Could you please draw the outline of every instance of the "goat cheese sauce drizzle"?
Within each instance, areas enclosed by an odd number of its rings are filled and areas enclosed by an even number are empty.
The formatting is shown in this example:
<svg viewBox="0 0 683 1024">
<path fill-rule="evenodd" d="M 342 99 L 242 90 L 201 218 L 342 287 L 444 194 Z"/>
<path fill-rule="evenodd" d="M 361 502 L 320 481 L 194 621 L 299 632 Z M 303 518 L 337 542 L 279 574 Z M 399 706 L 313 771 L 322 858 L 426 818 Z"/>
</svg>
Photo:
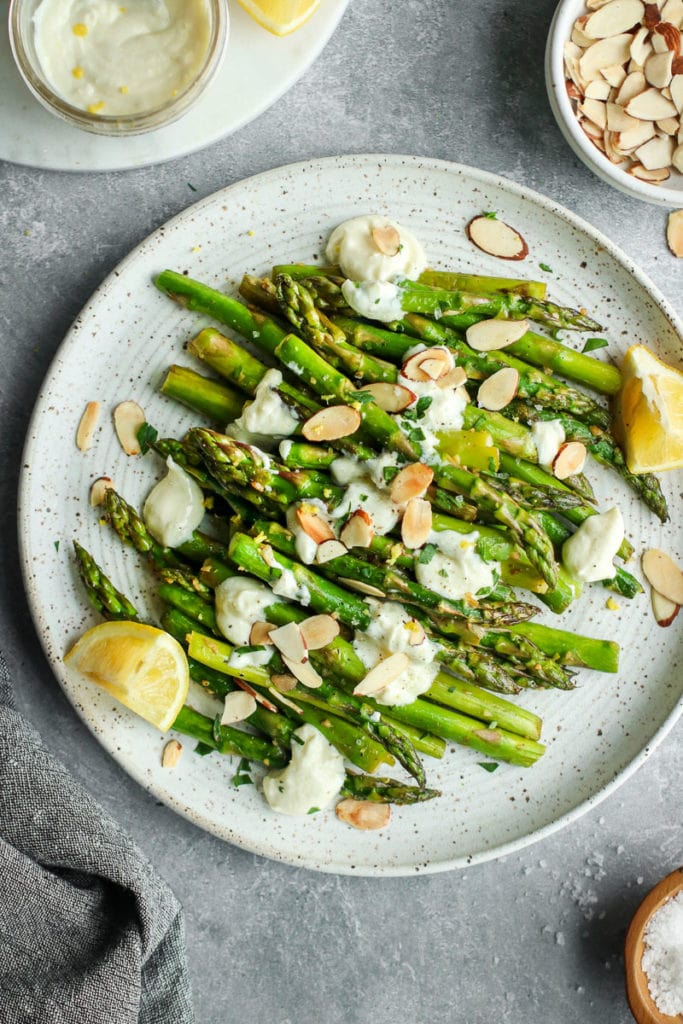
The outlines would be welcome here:
<svg viewBox="0 0 683 1024">
<path fill-rule="evenodd" d="M 397 278 L 417 278 L 427 266 L 426 256 L 420 243 L 410 231 L 396 222 L 380 215 L 362 215 L 345 221 L 332 231 L 326 249 L 326 258 L 330 263 L 339 265 L 344 275 L 353 281 L 376 282 L 389 282 Z M 373 237 L 373 229 L 393 228 L 398 232 L 399 240 L 398 250 L 395 255 L 387 255 L 379 249 Z"/>
<path fill-rule="evenodd" d="M 195 480 L 191 477 L 169 457 L 166 461 L 168 469 L 167 475 L 152 489 L 145 502 L 143 509 L 143 518 L 149 531 L 157 542 L 165 546 L 175 548 L 190 540 L 194 531 L 199 527 L 205 512 L 203 492 Z"/>
<path fill-rule="evenodd" d="M 439 665 L 434 660 L 439 647 L 424 635 L 423 630 L 398 602 L 367 599 L 372 612 L 372 618 L 369 628 L 363 632 L 356 630 L 352 646 L 368 671 L 392 653 L 405 653 L 409 659 L 409 666 L 398 678 L 372 695 L 379 704 L 390 706 L 399 706 L 412 703 L 417 697 L 428 690 L 439 670 Z M 421 637 L 421 643 L 414 642 Z"/>
<path fill-rule="evenodd" d="M 614 506 L 604 513 L 591 516 L 585 520 L 574 534 L 564 543 L 562 551 L 562 560 L 570 574 L 582 582 L 596 582 L 613 578 L 615 574 L 613 559 L 616 555 L 624 538 L 624 524 L 620 509 Z"/>
<path fill-rule="evenodd" d="M 269 369 L 259 383 L 252 401 L 246 403 L 239 418 L 226 427 L 226 434 L 241 442 L 270 450 L 274 448 L 275 444 L 295 432 L 299 422 L 298 418 L 281 398 L 276 390 L 283 381 L 282 373 L 276 369 Z"/>
<path fill-rule="evenodd" d="M 306 724 L 295 730 L 290 762 L 284 769 L 268 772 L 263 781 L 263 791 L 267 802 L 274 811 L 290 815 L 304 815 L 327 808 L 340 793 L 345 777 L 344 760 L 342 756 L 314 726 Z"/>
<path fill-rule="evenodd" d="M 74 106 L 92 113 L 114 117 L 154 111 L 185 91 L 195 78 L 204 61 L 211 35 L 211 14 L 207 0 L 106 0 L 42 0 L 33 17 L 35 51 L 47 83 L 61 97 Z"/>
</svg>

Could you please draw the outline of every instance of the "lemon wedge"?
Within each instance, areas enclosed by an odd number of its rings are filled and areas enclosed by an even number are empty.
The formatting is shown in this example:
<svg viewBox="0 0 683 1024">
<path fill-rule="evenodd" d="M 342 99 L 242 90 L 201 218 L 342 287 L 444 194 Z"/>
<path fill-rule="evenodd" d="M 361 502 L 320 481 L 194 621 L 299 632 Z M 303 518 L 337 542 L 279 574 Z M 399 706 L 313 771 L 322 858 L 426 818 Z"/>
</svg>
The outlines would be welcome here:
<svg viewBox="0 0 683 1024">
<path fill-rule="evenodd" d="M 66 663 L 102 687 L 123 704 L 160 730 L 165 731 L 171 727 L 186 699 L 189 686 L 189 673 L 187 659 L 181 645 L 166 632 L 151 626 L 129 621 L 112 621 L 98 624 L 83 635 L 65 657 Z"/>
<path fill-rule="evenodd" d="M 663 362 L 644 345 L 634 345 L 627 351 L 622 368 L 623 385 L 617 404 L 616 427 L 625 450 L 626 461 L 629 471 L 636 474 L 674 469 L 683 466 L 683 373 Z"/>
<path fill-rule="evenodd" d="M 264 28 L 277 36 L 285 36 L 297 30 L 306 22 L 320 5 L 320 0 L 238 0 L 241 6 Z"/>
</svg>

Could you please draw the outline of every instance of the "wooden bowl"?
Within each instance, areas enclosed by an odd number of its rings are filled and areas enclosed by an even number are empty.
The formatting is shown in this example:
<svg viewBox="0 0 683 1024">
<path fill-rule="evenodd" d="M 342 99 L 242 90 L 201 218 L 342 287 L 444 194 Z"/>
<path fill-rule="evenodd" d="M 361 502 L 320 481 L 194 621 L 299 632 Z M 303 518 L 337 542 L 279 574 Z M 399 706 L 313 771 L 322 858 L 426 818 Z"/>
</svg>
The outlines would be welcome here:
<svg viewBox="0 0 683 1024">
<path fill-rule="evenodd" d="M 683 889 L 683 867 L 677 869 L 663 879 L 653 888 L 640 905 L 633 918 L 626 936 L 625 945 L 625 966 L 627 998 L 634 1018 L 640 1024 L 678 1024 L 683 1021 L 683 1015 L 670 1016 L 662 1013 L 651 998 L 646 975 L 642 967 L 642 958 L 645 946 L 643 938 L 644 932 L 653 914 L 669 899 Z"/>
</svg>

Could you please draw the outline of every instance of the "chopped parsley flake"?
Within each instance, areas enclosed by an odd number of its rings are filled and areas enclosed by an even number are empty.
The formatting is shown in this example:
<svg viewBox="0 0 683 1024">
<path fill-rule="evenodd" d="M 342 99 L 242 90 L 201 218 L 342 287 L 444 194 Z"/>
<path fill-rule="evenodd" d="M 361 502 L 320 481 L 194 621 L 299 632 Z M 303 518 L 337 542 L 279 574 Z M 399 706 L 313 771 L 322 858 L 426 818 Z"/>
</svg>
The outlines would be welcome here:
<svg viewBox="0 0 683 1024">
<path fill-rule="evenodd" d="M 482 214 L 482 216 L 488 219 L 497 219 L 497 215 L 495 211 L 487 211 Z"/>
<path fill-rule="evenodd" d="M 608 343 L 606 339 L 594 337 L 587 339 L 581 352 L 586 353 L 602 348 L 607 347 Z"/>
<path fill-rule="evenodd" d="M 554 273 L 552 269 L 548 264 L 542 262 L 540 263 L 539 264 L 539 268 L 544 271 L 548 273 Z"/>
<path fill-rule="evenodd" d="M 429 564 L 437 551 L 437 545 L 430 543 L 424 545 L 418 558 L 418 564 Z"/>
<path fill-rule="evenodd" d="M 158 431 L 148 423 L 144 422 L 137 431 L 137 439 L 140 445 L 142 454 L 146 454 L 151 444 L 156 441 L 158 435 Z"/>
<path fill-rule="evenodd" d="M 60 543 L 60 542 L 61 541 L 57 540 L 53 542 L 56 553 L 57 552 L 59 551 Z"/>
<path fill-rule="evenodd" d="M 478 762 L 478 766 L 490 773 L 494 772 L 499 766 L 499 762 Z"/>
</svg>

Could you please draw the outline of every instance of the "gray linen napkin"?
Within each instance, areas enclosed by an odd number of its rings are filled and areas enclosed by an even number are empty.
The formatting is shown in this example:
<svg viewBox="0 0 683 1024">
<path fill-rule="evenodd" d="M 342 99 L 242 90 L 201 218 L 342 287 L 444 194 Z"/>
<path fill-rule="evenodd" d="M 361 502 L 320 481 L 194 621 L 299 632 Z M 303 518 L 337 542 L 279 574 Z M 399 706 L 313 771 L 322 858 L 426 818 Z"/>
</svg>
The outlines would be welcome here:
<svg viewBox="0 0 683 1024">
<path fill-rule="evenodd" d="M 0 1024 L 190 1024 L 194 1020 L 185 957 L 183 916 L 177 900 L 133 842 L 43 747 L 39 736 L 15 709 L 6 664 L 0 656 Z"/>
</svg>

